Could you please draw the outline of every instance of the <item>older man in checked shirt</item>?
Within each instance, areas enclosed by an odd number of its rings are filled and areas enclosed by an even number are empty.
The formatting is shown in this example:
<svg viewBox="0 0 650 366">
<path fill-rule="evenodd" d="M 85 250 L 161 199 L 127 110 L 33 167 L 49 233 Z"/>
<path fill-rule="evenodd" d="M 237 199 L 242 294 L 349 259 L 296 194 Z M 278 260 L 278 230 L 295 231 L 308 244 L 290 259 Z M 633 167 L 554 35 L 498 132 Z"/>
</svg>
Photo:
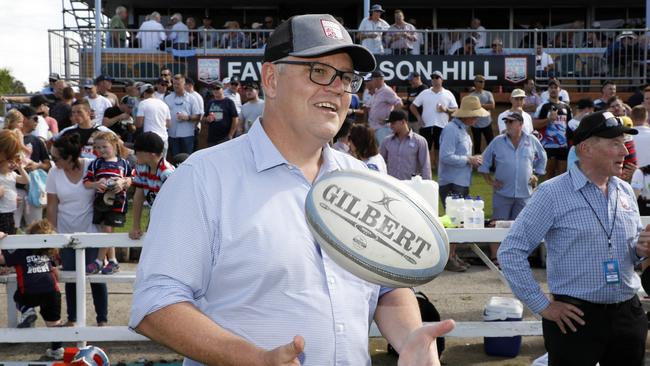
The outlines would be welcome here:
<svg viewBox="0 0 650 366">
<path fill-rule="evenodd" d="M 630 185 L 617 177 L 621 172 L 626 151 L 623 134 L 637 134 L 636 130 L 624 127 L 621 121 L 609 112 L 598 112 L 584 118 L 575 133 L 574 141 L 580 161 L 570 166 L 567 172 L 542 184 L 516 220 L 510 232 L 499 249 L 498 258 L 504 273 L 515 295 L 527 304 L 532 311 L 542 315 L 545 346 L 549 353 L 549 365 L 623 365 L 643 365 L 645 356 L 645 345 L 648 329 L 647 318 L 636 294 L 641 282 L 633 267 L 650 254 L 650 226 L 643 229 L 633 191 Z M 547 243 L 547 275 L 551 299 L 547 298 L 533 277 L 526 259 L 543 239 Z"/>
</svg>

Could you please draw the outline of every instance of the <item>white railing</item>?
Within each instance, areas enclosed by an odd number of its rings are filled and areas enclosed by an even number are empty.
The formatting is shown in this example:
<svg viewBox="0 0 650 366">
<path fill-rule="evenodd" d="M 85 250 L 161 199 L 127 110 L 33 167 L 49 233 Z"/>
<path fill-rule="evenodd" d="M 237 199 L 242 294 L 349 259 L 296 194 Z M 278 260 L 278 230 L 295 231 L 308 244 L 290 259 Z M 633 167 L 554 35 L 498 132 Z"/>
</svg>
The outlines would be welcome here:
<svg viewBox="0 0 650 366">
<path fill-rule="evenodd" d="M 129 282 L 134 280 L 134 275 L 122 274 L 122 277 L 108 276 L 86 276 L 85 271 L 85 249 L 103 247 L 141 247 L 142 240 L 130 240 L 127 233 L 111 234 L 95 234 L 77 233 L 72 234 L 36 235 L 18 235 L 10 236 L 0 241 L 0 249 L 73 248 L 76 254 L 76 273 L 67 272 L 62 276 L 65 281 L 77 283 L 76 290 L 77 325 L 69 328 L 28 328 L 24 329 L 0 328 L 0 343 L 24 343 L 61 341 L 65 342 L 132 341 L 145 341 L 149 339 L 130 330 L 125 326 L 95 327 L 86 327 L 86 281 Z M 537 336 L 542 335 L 541 321 L 520 321 L 518 322 L 458 322 L 456 327 L 448 336 L 455 337 Z M 467 244 L 478 243 L 501 242 L 510 229 L 500 229 L 486 228 L 484 229 L 446 229 L 450 242 Z M 16 316 L 12 293 L 9 288 L 12 281 L 7 280 L 7 312 L 13 311 L 14 322 Z M 381 336 L 374 323 L 370 331 L 370 336 Z M 650 225 L 650 217 L 642 217 L 643 225 Z"/>
</svg>

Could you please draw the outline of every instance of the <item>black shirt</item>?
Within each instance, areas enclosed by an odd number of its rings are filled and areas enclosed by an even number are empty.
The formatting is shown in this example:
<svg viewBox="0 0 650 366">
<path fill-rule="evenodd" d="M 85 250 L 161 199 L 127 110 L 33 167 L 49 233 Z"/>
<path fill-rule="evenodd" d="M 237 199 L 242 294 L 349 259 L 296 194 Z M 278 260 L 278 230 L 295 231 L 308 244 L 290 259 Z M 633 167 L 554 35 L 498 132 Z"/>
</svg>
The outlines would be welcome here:
<svg viewBox="0 0 650 366">
<path fill-rule="evenodd" d="M 18 291 L 22 294 L 38 294 L 54 292 L 59 292 L 58 284 L 53 269 L 52 261 L 47 255 L 39 254 L 34 250 L 20 249 L 16 250 L 1 250 L 8 266 L 14 266 L 16 269 L 17 281 L 19 285 Z"/>
<path fill-rule="evenodd" d="M 70 118 L 71 114 L 71 106 L 66 103 L 60 102 L 55 104 L 50 111 L 50 116 L 55 119 L 56 119 L 59 130 L 66 128 L 72 125 Z"/>
<path fill-rule="evenodd" d="M 118 136 L 124 141 L 128 133 L 126 125 L 121 121 L 117 121 L 112 125 L 108 127 L 110 129 Z M 118 116 L 123 113 L 121 109 L 116 106 L 112 106 L 114 107 L 107 108 L 104 113 L 104 117 L 109 118 L 113 118 Z"/>
<path fill-rule="evenodd" d="M 238 116 L 235 104 L 231 99 L 227 97 L 221 100 L 211 100 L 206 110 L 206 114 L 214 113 L 215 117 L 215 121 L 208 124 L 208 143 L 216 143 L 226 138 L 232 125 L 232 119 Z"/>
<path fill-rule="evenodd" d="M 416 117 L 412 113 L 410 110 L 410 106 L 415 98 L 424 90 L 428 89 L 428 86 L 423 83 L 419 86 L 414 88 L 410 86 L 407 88 L 407 92 L 408 96 L 405 103 L 405 107 L 408 112 L 409 116 L 409 121 L 416 121 Z M 420 115 L 422 114 L 423 107 L 421 106 L 417 108 Z"/>
</svg>

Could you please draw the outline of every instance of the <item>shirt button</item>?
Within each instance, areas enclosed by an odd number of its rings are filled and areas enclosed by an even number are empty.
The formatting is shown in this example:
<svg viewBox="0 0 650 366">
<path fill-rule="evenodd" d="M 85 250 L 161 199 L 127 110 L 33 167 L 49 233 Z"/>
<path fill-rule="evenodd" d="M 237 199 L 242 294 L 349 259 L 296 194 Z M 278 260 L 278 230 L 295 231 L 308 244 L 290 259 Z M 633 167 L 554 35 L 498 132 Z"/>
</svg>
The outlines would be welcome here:
<svg viewBox="0 0 650 366">
<path fill-rule="evenodd" d="M 328 284 L 331 286 L 333 286 L 335 283 L 335 279 L 333 277 L 329 276 L 327 279 Z"/>
<path fill-rule="evenodd" d="M 335 327 L 336 331 L 336 333 L 343 333 L 345 330 L 344 324 L 342 323 L 337 323 Z"/>
</svg>

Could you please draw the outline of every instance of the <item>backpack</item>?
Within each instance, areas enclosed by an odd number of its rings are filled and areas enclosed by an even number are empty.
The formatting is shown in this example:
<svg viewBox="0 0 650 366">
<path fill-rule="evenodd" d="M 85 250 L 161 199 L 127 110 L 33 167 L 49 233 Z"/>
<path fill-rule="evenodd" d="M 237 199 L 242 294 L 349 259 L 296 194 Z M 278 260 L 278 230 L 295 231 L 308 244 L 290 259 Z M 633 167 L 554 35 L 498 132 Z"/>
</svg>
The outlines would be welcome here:
<svg viewBox="0 0 650 366">
<path fill-rule="evenodd" d="M 39 208 L 43 207 L 47 205 L 47 201 L 46 184 L 47 173 L 42 169 L 38 169 L 29 173 L 29 178 L 28 193 L 26 199 L 29 204 L 34 207 Z"/>
<path fill-rule="evenodd" d="M 418 302 L 422 320 L 424 322 L 437 322 L 441 320 L 440 315 L 436 308 L 422 291 L 415 292 L 415 296 Z M 442 354 L 445 348 L 445 341 L 444 337 L 438 337 L 436 340 L 437 349 L 439 358 Z M 387 349 L 388 353 L 390 354 L 399 355 L 390 344 L 388 344 Z"/>
</svg>

